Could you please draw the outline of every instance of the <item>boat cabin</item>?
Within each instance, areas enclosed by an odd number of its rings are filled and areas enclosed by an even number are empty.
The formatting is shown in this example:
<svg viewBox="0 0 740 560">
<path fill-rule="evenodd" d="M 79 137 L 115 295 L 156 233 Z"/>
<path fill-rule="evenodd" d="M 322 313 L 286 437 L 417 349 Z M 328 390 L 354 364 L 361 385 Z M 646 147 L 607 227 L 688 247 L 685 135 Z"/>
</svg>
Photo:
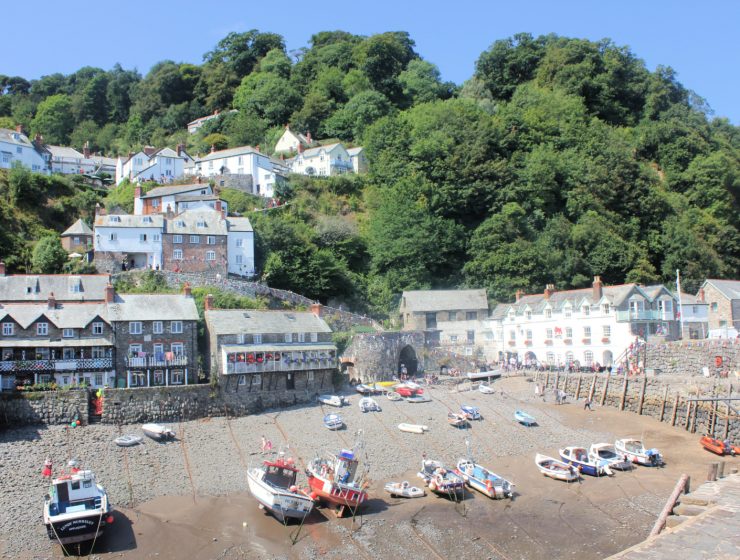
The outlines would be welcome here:
<svg viewBox="0 0 740 560">
<path fill-rule="evenodd" d="M 268 461 L 264 461 L 264 481 L 272 486 L 280 488 L 288 488 L 294 485 L 297 477 L 297 470 L 292 464 L 292 459 L 289 464 L 287 461 L 278 460 L 274 462 Z"/>
<path fill-rule="evenodd" d="M 358 465 L 358 463 L 354 456 L 354 452 L 346 450 L 342 450 L 336 458 L 336 475 L 335 480 L 340 483 L 351 484 L 354 479 Z"/>
<path fill-rule="evenodd" d="M 81 470 L 72 474 L 62 475 L 58 478 L 53 479 L 49 493 L 50 497 L 49 514 L 52 516 L 85 511 L 100 509 L 102 504 L 102 494 L 97 486 L 93 472 L 89 470 Z"/>
</svg>

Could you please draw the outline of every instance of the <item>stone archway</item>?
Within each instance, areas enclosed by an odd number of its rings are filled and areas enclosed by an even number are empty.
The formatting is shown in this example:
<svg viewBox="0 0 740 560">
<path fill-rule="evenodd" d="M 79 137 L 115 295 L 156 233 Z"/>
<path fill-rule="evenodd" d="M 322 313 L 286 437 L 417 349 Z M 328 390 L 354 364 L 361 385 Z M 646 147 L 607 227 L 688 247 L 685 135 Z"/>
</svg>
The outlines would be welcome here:
<svg viewBox="0 0 740 560">
<path fill-rule="evenodd" d="M 345 375 L 347 380 L 350 381 L 358 379 L 355 369 L 355 364 L 351 361 L 343 357 L 340 361 L 340 369 L 342 374 Z"/>
<path fill-rule="evenodd" d="M 537 363 L 537 358 L 535 353 L 531 351 L 527 351 L 524 356 L 524 362 L 525 366 L 535 366 Z"/>
<path fill-rule="evenodd" d="M 406 374 L 412 377 L 415 376 L 418 370 L 418 361 L 416 352 L 412 346 L 406 345 L 401 350 L 399 354 L 397 369 L 397 373 L 399 374 L 403 373 L 404 366 L 406 370 Z"/>
<path fill-rule="evenodd" d="M 613 364 L 613 355 L 611 351 L 606 349 L 603 353 L 602 361 L 602 365 L 605 367 L 611 367 Z"/>
</svg>

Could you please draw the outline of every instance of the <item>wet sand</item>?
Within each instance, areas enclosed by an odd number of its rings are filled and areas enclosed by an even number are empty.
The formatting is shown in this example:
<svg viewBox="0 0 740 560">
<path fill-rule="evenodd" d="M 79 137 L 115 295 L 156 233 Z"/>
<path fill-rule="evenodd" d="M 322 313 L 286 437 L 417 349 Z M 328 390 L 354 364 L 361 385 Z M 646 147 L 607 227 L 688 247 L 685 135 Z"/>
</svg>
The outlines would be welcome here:
<svg viewBox="0 0 740 560">
<path fill-rule="evenodd" d="M 505 394 L 451 393 L 447 387 L 432 389 L 433 402 L 424 404 L 392 403 L 379 396 L 383 413 L 362 415 L 357 409 L 357 397 L 352 397 L 352 406 L 341 410 L 350 429 L 334 433 L 321 428 L 322 407 L 310 406 L 245 418 L 182 423 L 185 445 L 151 448 L 145 459 L 130 453 L 133 487 L 110 487 L 104 474 L 88 460 L 119 505 L 128 502 L 131 507 L 118 507 L 116 522 L 96 545 L 93 557 L 117 556 L 130 559 L 159 558 L 344 558 L 349 554 L 359 558 L 476 558 L 525 559 L 582 557 L 603 558 L 644 540 L 681 473 L 689 473 L 695 486 L 704 480 L 708 464 L 717 459 L 699 447 L 698 436 L 635 414 L 597 407 L 593 412 L 583 410 L 580 402 L 560 406 L 534 399 L 532 385 L 520 377 L 500 381 L 494 386 Z M 314 511 L 303 526 L 284 526 L 261 510 L 247 492 L 243 464 L 260 460 L 253 450 L 262 432 L 278 444 L 285 436 L 301 463 L 317 453 L 351 445 L 357 426 L 364 430 L 372 482 L 370 504 L 354 519 L 337 519 L 324 509 Z M 387 480 L 407 480 L 418 485 L 416 473 L 422 451 L 450 462 L 465 453 L 464 439 L 470 436 L 477 460 L 517 484 L 513 500 L 494 501 L 470 490 L 461 504 L 431 494 L 415 500 L 392 499 L 381 490 Z M 568 484 L 541 476 L 533 462 L 536 451 L 556 456 L 558 447 L 611 440 L 632 435 L 644 438 L 648 446 L 659 448 L 667 461 L 664 468 L 639 467 L 608 478 L 584 477 L 581 482 Z M 484 419 L 463 432 L 445 425 L 446 412 L 464 402 L 480 406 Z M 38 547 L 8 557 L 43 558 L 61 556 L 60 548 L 45 541 L 42 553 Z M 430 433 L 422 435 L 400 433 L 395 425 L 406 420 L 431 425 Z M 512 411 L 520 407 L 535 415 L 540 425 L 526 428 L 513 422 Z M 726 459 L 733 466 L 740 465 L 739 459 Z M 2 441 L 0 449 L 14 444 Z"/>
</svg>

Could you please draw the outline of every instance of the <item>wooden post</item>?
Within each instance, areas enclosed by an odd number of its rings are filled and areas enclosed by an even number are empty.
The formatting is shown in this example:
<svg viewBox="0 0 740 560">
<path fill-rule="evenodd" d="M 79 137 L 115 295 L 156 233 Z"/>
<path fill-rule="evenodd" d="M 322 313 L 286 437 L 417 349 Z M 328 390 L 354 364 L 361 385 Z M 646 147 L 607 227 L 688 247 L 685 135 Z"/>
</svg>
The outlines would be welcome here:
<svg viewBox="0 0 740 560">
<path fill-rule="evenodd" d="M 712 402 L 711 414 L 711 418 L 709 423 L 708 432 L 712 438 L 714 436 L 716 422 L 716 418 L 718 410 L 718 403 L 716 400 Z"/>
<path fill-rule="evenodd" d="M 707 480 L 708 482 L 712 482 L 717 480 L 717 475 L 719 466 L 719 462 L 714 462 L 710 464 L 707 476 Z"/>
<path fill-rule="evenodd" d="M 625 376 L 623 384 L 622 393 L 620 401 L 620 408 L 619 406 L 620 411 L 623 411 L 625 407 L 626 395 L 628 384 L 628 378 L 629 377 Z"/>
<path fill-rule="evenodd" d="M 679 400 L 679 394 L 677 393 L 674 401 L 672 414 L 671 425 L 675 426 L 677 415 L 678 406 Z"/>
<path fill-rule="evenodd" d="M 664 418 L 665 408 L 668 391 L 668 385 L 666 385 L 664 392 L 664 396 L 662 400 L 661 410 L 660 417 L 660 422 L 663 422 Z"/>
<path fill-rule="evenodd" d="M 718 471 L 718 475 L 717 473 L 718 478 L 723 478 L 724 476 L 725 465 L 725 461 L 721 461 L 719 462 Z"/>
<path fill-rule="evenodd" d="M 554 389 L 556 390 L 559 388 L 560 372 L 558 371 L 555 376 L 555 382 Z"/>
<path fill-rule="evenodd" d="M 700 404 L 697 400 L 694 404 L 694 409 L 691 427 L 691 433 L 695 433 L 696 431 L 696 426 L 697 420 Z"/>
<path fill-rule="evenodd" d="M 537 383 L 539 379 L 540 372 L 538 371 L 536 371 L 535 374 L 535 383 Z"/>
<path fill-rule="evenodd" d="M 577 383 L 575 396 L 575 400 L 578 400 L 580 396 L 580 392 L 582 381 L 582 374 L 579 373 L 579 375 Z"/>
<path fill-rule="evenodd" d="M 597 376 L 596 372 L 595 374 L 594 372 L 591 385 L 588 396 L 589 400 L 593 401 L 595 391 Z"/>
<path fill-rule="evenodd" d="M 687 401 L 687 405 L 686 414 L 684 425 L 685 430 L 689 429 L 690 418 L 691 414 L 692 402 L 694 401 Z"/>
<path fill-rule="evenodd" d="M 729 435 L 730 420 L 730 416 L 731 412 L 729 401 L 726 403 L 727 407 L 727 414 L 725 422 L 724 439 L 727 439 Z M 728 398 L 731 398 L 732 394 L 732 384 L 730 384 L 728 391 Z"/>
<path fill-rule="evenodd" d="M 642 415 L 644 400 L 646 390 L 647 378 L 646 376 L 645 376 L 642 383 L 639 401 L 638 408 L 638 415 Z"/>
<path fill-rule="evenodd" d="M 566 371 L 565 377 L 565 381 L 564 383 L 563 390 L 566 394 L 568 391 L 568 387 L 569 381 L 571 376 Z"/>
<path fill-rule="evenodd" d="M 689 478 L 687 474 L 683 474 L 675 486 L 673 491 L 665 505 L 650 534 L 651 537 L 657 535 L 661 532 L 665 525 L 668 515 L 670 515 L 678 499 L 681 494 L 689 484 Z"/>
<path fill-rule="evenodd" d="M 605 382 L 600 402 L 600 405 L 603 406 L 605 402 L 606 397 L 609 383 L 610 376 L 608 374 L 605 379 Z"/>
<path fill-rule="evenodd" d="M 546 378 L 544 388 L 547 388 L 549 385 L 550 374 L 549 371 L 546 374 Z"/>
</svg>

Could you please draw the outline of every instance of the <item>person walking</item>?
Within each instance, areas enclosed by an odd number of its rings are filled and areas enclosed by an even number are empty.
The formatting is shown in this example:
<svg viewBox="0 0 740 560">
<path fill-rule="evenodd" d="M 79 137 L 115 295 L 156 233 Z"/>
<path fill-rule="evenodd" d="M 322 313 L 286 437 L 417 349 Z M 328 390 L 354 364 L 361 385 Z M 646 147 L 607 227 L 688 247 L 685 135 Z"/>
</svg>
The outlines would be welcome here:
<svg viewBox="0 0 740 560">
<path fill-rule="evenodd" d="M 271 441 L 266 439 L 264 435 L 261 438 L 261 454 L 265 454 L 267 452 L 271 452 L 272 450 L 272 445 Z"/>
<path fill-rule="evenodd" d="M 584 405 L 584 410 L 588 409 L 590 411 L 592 410 L 591 405 L 591 400 L 588 396 L 585 400 Z"/>
</svg>

